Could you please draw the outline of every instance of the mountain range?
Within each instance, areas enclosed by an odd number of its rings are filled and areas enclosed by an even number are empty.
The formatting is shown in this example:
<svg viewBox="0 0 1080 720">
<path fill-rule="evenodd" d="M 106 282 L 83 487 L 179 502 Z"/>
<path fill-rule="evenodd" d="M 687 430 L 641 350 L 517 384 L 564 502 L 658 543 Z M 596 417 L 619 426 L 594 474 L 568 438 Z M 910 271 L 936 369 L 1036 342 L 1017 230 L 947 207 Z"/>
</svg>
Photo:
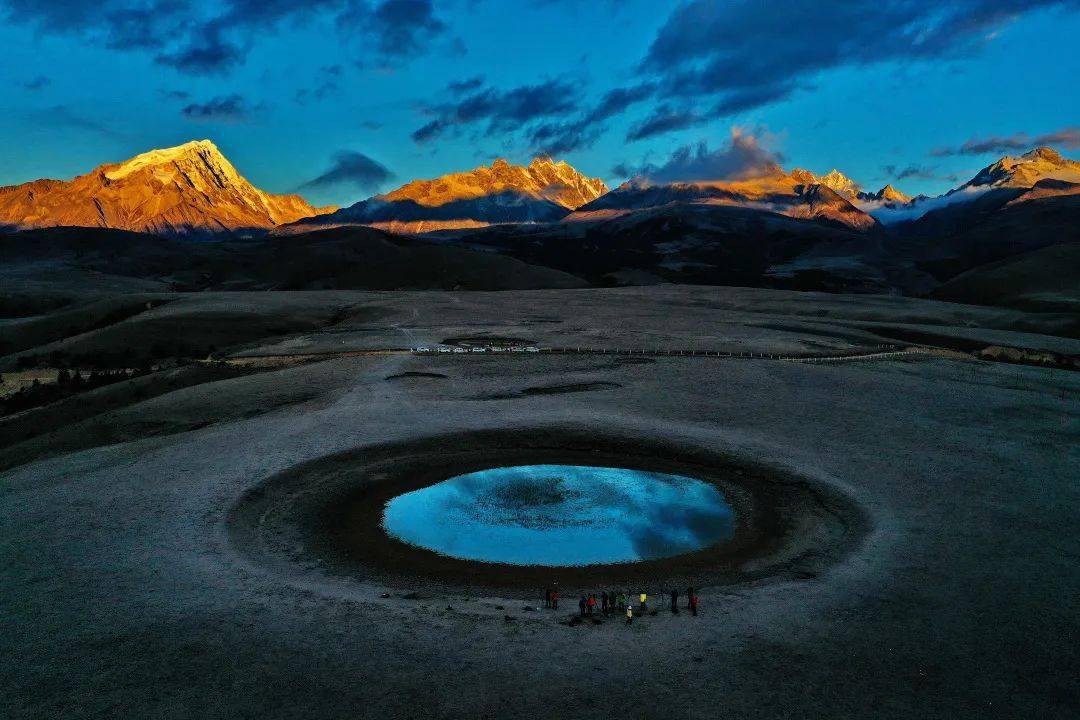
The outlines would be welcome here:
<svg viewBox="0 0 1080 720">
<path fill-rule="evenodd" d="M 689 203 L 735 206 L 864 231 L 875 230 L 881 222 L 909 221 L 957 202 L 972 199 L 992 190 L 1026 189 L 1043 197 L 1070 192 L 1070 186 L 1080 182 L 1080 164 L 1045 146 L 1018 157 L 1004 157 L 980 171 L 973 179 L 937 198 L 911 197 L 890 185 L 869 193 L 837 169 L 820 176 L 802 168 L 787 172 L 777 165 L 768 165 L 750 177 L 688 182 L 653 183 L 646 177 L 633 178 L 611 191 L 600 178 L 589 178 L 565 162 L 538 155 L 525 167 L 500 158 L 490 165 L 410 183 L 343 208 L 312 206 L 300 196 L 265 193 L 245 179 L 210 140 L 198 140 L 170 148 L 148 151 L 123 162 L 103 165 L 69 181 L 46 179 L 0 188 L 0 225 L 13 229 L 59 226 L 104 227 L 166 235 L 246 234 L 276 229 L 283 234 L 328 227 L 366 225 L 397 233 L 417 234 L 512 223 L 594 222 L 672 203 Z"/>
<path fill-rule="evenodd" d="M 567 220 L 576 222 L 608 219 L 646 209 L 674 203 L 691 203 L 740 207 L 781 214 L 790 217 L 817 221 L 859 230 L 869 230 L 878 223 L 875 219 L 855 206 L 850 200 L 806 171 L 798 170 L 787 173 L 777 166 L 771 166 L 753 177 L 730 181 L 723 180 L 656 184 L 645 178 L 636 178 L 626 182 L 615 189 L 580 207 Z"/>
<path fill-rule="evenodd" d="M 1080 164 L 1047 147 L 998 160 L 943 196 L 911 198 L 890 185 L 869 193 L 836 169 L 824 175 L 772 165 L 739 179 L 660 183 L 639 176 L 613 188 L 547 156 L 519 166 L 502 159 L 473 170 L 410 183 L 344 208 L 315 208 L 299 196 L 268 194 L 246 181 L 213 144 L 203 139 L 103 166 L 69 181 L 41 180 L 0 189 L 0 227 L 9 230 L 0 247 L 0 262 L 48 258 L 92 272 L 149 278 L 183 288 L 442 287 L 487 288 L 638 284 L 665 282 L 744 285 L 839 291 L 899 292 L 926 295 L 948 286 L 951 300 L 977 286 L 980 303 L 991 293 L 994 283 L 951 280 L 986 265 L 996 269 L 981 277 L 998 278 L 1015 266 L 1029 278 L 1047 278 L 1051 259 L 1075 255 L 1040 249 L 1080 241 Z M 1008 301 L 1072 307 L 1072 300 L 1025 287 L 1022 300 L 1014 291 Z M 63 229 L 69 226 L 140 233 L 115 237 Z M 174 243 L 192 237 L 218 240 L 218 245 Z"/>
<path fill-rule="evenodd" d="M 603 195 L 609 190 L 602 180 L 585 176 L 565 162 L 556 162 L 547 156 L 535 157 L 528 166 L 513 165 L 503 158 L 497 159 L 489 166 L 482 166 L 467 172 L 449 174 L 435 179 L 413 181 L 390 192 L 376 196 L 335 212 L 302 221 L 289 228 L 290 232 L 318 227 L 349 225 L 367 225 L 399 233 L 418 233 L 443 230 L 481 227 L 497 223 L 556 222 L 575 209 Z"/>
</svg>

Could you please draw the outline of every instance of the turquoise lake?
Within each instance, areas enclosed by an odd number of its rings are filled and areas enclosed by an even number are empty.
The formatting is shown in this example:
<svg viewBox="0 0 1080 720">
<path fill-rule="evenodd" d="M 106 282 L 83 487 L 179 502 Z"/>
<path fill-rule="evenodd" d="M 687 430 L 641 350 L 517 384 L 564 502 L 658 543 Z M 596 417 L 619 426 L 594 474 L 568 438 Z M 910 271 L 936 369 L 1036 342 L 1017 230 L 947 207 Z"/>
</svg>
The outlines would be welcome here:
<svg viewBox="0 0 1080 720">
<path fill-rule="evenodd" d="M 713 485 L 691 477 L 624 468 L 565 465 L 524 465 L 494 468 L 452 477 L 434 485 L 398 496 L 387 503 L 382 520 L 387 534 L 403 542 L 458 559 L 522 565 L 569 566 L 630 562 L 674 556 L 717 544 L 732 537 L 735 517 L 723 494 Z"/>
</svg>

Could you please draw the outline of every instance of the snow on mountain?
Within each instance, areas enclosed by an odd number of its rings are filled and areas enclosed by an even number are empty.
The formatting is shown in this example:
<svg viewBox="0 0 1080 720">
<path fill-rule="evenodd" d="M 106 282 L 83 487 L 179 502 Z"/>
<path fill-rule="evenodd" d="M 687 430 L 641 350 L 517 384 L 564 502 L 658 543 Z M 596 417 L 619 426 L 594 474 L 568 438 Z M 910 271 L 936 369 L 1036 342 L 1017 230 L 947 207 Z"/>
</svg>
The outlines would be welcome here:
<svg viewBox="0 0 1080 720">
<path fill-rule="evenodd" d="M 825 175 L 818 177 L 817 182 L 833 190 L 839 194 L 849 199 L 855 198 L 860 192 L 860 186 L 855 182 L 837 170 L 834 169 Z"/>
<path fill-rule="evenodd" d="M 1047 179 L 1067 181 L 1073 183 L 1080 182 L 1080 163 L 1064 157 L 1058 152 L 1048 147 L 1039 147 L 1018 157 L 1008 156 L 1004 157 L 980 171 L 973 179 L 961 187 L 1012 187 L 1029 188 L 1035 185 L 1038 181 Z"/>
<path fill-rule="evenodd" d="M 750 179 L 684 182 L 654 183 L 645 178 L 636 178 L 624 183 L 614 190 L 582 207 L 566 218 L 565 222 L 580 222 L 600 220 L 631 212 L 674 203 L 686 203 L 734 206 L 777 213 L 797 218 L 827 222 L 865 231 L 877 224 L 875 220 L 857 207 L 844 195 L 823 183 L 809 171 L 796 169 L 788 174 L 777 167 Z"/>
<path fill-rule="evenodd" d="M 574 209 L 606 193 L 608 188 L 602 180 L 585 176 L 565 162 L 557 162 L 547 157 L 535 157 L 528 166 L 513 165 L 501 157 L 488 166 L 482 166 L 466 172 L 448 174 L 434 179 L 415 180 L 395 190 L 360 202 L 334 213 L 305 221 L 299 225 L 365 224 L 401 233 L 416 233 L 436 230 L 470 228 L 500 223 L 557 221 Z"/>
<path fill-rule="evenodd" d="M 905 202 L 877 202 L 865 203 L 861 206 L 881 222 L 887 224 L 918 219 L 933 211 L 974 200 L 994 191 L 1015 191 L 1002 196 L 1002 203 L 1074 193 L 1076 183 L 1080 183 L 1080 163 L 1065 157 L 1050 147 L 1038 147 L 1018 157 L 1006 156 L 985 167 L 969 181 L 937 197 L 918 197 Z"/>
<path fill-rule="evenodd" d="M 264 192 L 245 179 L 210 140 L 197 140 L 170 148 L 147 151 L 121 163 L 103 165 L 70 181 L 40 180 L 0 189 L 0 224 L 21 228 L 60 226 L 102 227 L 172 235 L 211 234 L 220 232 L 260 230 L 326 211 L 312 206 L 298 195 L 277 195 Z"/>
</svg>

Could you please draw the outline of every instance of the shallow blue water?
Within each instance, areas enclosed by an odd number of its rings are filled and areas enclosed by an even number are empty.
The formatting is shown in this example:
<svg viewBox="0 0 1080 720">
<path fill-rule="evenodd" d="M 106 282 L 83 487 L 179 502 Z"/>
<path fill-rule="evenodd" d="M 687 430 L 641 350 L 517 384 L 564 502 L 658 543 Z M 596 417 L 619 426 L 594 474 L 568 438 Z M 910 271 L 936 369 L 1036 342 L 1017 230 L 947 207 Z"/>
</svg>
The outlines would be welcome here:
<svg viewBox="0 0 1080 720">
<path fill-rule="evenodd" d="M 431 486 L 398 496 L 387 503 L 382 522 L 387 533 L 404 542 L 456 558 L 509 564 L 562 566 L 628 562 L 672 556 L 706 547 L 730 538 L 734 528 L 733 511 L 717 487 L 690 477 L 621 468 L 559 465 L 528 465 L 490 469 L 457 476 Z"/>
</svg>

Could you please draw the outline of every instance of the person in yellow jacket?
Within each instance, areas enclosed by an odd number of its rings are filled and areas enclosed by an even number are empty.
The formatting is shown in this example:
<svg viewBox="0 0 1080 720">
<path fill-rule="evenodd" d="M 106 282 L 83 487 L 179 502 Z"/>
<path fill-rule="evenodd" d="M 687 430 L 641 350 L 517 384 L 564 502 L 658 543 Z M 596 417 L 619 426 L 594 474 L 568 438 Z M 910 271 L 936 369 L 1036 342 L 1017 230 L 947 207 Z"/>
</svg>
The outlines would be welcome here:
<svg viewBox="0 0 1080 720">
<path fill-rule="evenodd" d="M 647 609 L 647 593 L 643 592 L 640 595 L 640 599 L 641 611 L 644 613 Z"/>
</svg>

